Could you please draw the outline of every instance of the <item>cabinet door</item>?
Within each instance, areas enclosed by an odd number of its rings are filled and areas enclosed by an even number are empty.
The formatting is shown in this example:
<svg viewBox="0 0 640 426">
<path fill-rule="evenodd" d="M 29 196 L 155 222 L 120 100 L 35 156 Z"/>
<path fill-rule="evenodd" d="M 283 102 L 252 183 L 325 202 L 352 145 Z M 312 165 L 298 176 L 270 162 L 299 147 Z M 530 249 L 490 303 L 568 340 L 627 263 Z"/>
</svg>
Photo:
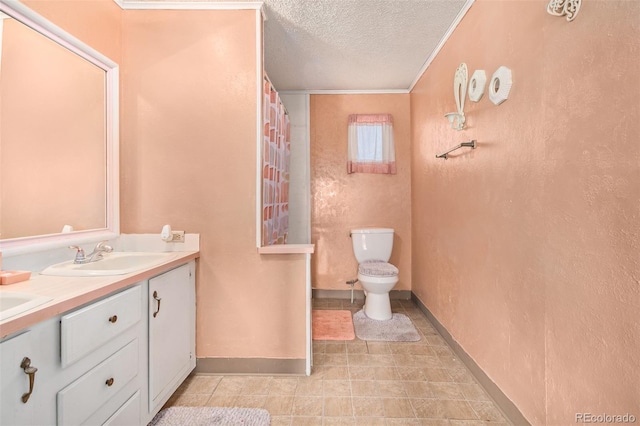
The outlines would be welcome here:
<svg viewBox="0 0 640 426">
<path fill-rule="evenodd" d="M 195 327 L 195 283 L 191 271 L 193 263 L 177 268 L 149 280 L 149 395 L 150 411 L 154 408 L 173 392 L 195 365 L 194 343 Z"/>
<path fill-rule="evenodd" d="M 25 404 L 22 396 L 29 393 L 30 387 L 29 376 L 21 366 L 25 357 L 30 358 L 32 367 L 38 367 L 38 357 L 33 351 L 30 330 L 0 344 L 0 376 L 1 380 L 0 395 L 0 425 L 28 425 L 35 424 L 39 408 L 39 397 L 41 384 L 36 373 L 34 377 L 34 384 L 33 391 Z"/>
</svg>

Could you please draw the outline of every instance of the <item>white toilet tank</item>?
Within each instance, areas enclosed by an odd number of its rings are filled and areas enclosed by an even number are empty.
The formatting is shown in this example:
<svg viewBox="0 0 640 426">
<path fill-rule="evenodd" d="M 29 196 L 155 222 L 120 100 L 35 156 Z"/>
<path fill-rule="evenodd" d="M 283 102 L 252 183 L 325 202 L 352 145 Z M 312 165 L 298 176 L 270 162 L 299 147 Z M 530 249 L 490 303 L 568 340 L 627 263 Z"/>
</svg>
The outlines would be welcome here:
<svg viewBox="0 0 640 426">
<path fill-rule="evenodd" d="M 394 230 L 390 228 L 364 228 L 360 229 L 355 229 L 351 230 L 351 235 L 353 250 L 358 263 L 362 263 L 368 260 L 381 260 L 387 262 L 391 256 L 393 245 Z"/>
</svg>

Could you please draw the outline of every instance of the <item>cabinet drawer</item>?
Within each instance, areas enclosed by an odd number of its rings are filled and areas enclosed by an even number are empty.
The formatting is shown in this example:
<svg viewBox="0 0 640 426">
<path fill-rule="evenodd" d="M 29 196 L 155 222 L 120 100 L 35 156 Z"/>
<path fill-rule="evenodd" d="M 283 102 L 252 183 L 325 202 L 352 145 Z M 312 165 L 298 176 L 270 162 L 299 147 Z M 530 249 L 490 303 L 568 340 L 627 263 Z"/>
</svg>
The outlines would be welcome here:
<svg viewBox="0 0 640 426">
<path fill-rule="evenodd" d="M 112 296 L 69 314 L 63 316 L 61 320 L 61 360 L 63 368 L 76 361 L 101 346 L 139 321 L 141 317 L 141 304 L 142 290 L 140 285 Z"/>
<path fill-rule="evenodd" d="M 141 414 L 140 391 L 136 391 L 102 426 L 127 426 L 140 425 Z"/>
<path fill-rule="evenodd" d="M 84 421 L 95 411 L 104 404 L 138 374 L 138 340 L 134 339 L 110 357 L 62 390 L 57 394 L 58 424 L 69 425 L 75 425 L 80 424 Z"/>
</svg>

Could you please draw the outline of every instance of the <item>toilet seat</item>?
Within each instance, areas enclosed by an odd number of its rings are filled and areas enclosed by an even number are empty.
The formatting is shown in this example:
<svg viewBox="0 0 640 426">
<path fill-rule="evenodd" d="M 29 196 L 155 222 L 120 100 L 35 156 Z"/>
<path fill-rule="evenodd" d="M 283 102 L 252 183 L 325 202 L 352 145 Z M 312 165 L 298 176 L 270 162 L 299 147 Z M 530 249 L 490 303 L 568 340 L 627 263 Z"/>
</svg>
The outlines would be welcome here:
<svg viewBox="0 0 640 426">
<path fill-rule="evenodd" d="M 374 260 L 372 261 L 367 261 L 360 264 L 359 263 L 358 272 L 360 275 L 373 277 L 394 277 L 398 275 L 399 271 L 397 267 L 391 264 L 384 261 L 378 260 Z"/>
</svg>

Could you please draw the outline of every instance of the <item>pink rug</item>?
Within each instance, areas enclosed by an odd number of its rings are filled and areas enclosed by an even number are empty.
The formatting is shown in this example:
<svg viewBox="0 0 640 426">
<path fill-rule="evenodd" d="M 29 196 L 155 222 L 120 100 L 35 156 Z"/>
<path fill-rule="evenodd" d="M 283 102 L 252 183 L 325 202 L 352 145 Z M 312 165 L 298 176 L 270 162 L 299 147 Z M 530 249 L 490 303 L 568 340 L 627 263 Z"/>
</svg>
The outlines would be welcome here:
<svg viewBox="0 0 640 426">
<path fill-rule="evenodd" d="M 351 311 L 345 310 L 312 310 L 312 328 L 313 340 L 354 340 L 355 336 Z"/>
</svg>

